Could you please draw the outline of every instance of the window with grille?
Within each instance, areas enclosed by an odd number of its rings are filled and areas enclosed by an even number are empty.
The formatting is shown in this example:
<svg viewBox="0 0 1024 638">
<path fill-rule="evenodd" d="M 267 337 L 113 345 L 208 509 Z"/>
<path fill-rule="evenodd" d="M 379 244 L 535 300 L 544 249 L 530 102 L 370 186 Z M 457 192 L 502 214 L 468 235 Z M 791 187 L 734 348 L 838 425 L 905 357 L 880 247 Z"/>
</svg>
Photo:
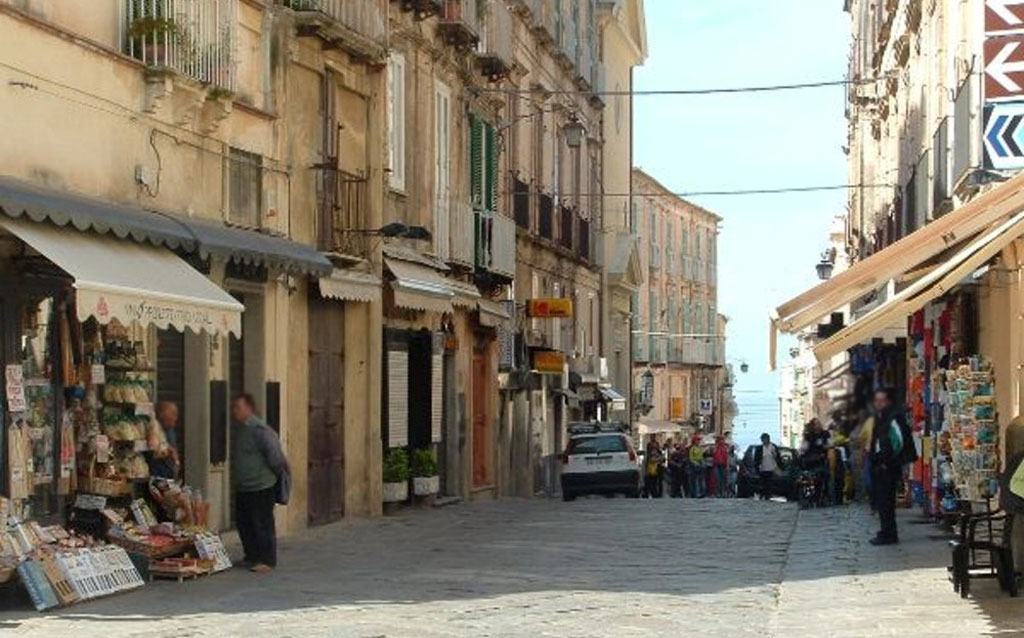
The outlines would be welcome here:
<svg viewBox="0 0 1024 638">
<path fill-rule="evenodd" d="M 229 182 L 230 186 L 228 219 L 231 223 L 247 227 L 258 228 L 261 224 L 262 198 L 262 156 L 232 147 L 229 152 Z"/>
</svg>

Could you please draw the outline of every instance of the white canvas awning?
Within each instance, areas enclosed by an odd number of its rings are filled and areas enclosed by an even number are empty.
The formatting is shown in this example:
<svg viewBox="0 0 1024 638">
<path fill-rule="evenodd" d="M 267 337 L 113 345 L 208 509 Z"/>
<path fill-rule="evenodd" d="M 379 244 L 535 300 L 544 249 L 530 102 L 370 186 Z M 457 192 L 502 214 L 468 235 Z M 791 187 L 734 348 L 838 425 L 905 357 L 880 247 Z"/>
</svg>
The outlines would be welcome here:
<svg viewBox="0 0 1024 638">
<path fill-rule="evenodd" d="M 453 313 L 452 302 L 454 295 L 445 277 L 436 270 L 428 266 L 385 257 L 385 265 L 395 278 L 390 284 L 393 292 L 395 305 L 404 308 L 428 312 Z"/>
<path fill-rule="evenodd" d="M 145 244 L 24 219 L 2 219 L 0 225 L 74 278 L 78 316 L 81 321 L 93 316 L 102 324 L 115 320 L 126 325 L 134 321 L 144 325 L 151 324 L 157 327 L 240 335 L 243 305 L 169 250 Z"/>
<path fill-rule="evenodd" d="M 811 289 L 780 305 L 775 312 L 775 326 L 782 331 L 792 334 L 814 323 L 829 313 L 883 285 L 890 279 L 915 273 L 930 259 L 960 243 L 974 238 L 988 229 L 1024 209 L 1024 174 L 1020 174 L 973 199 L 956 210 L 936 220 Z"/>
<path fill-rule="evenodd" d="M 682 432 L 684 426 L 680 424 L 669 421 L 650 419 L 640 419 L 638 423 L 638 433 L 641 435 L 646 435 L 664 433 L 678 433 Z"/>
<path fill-rule="evenodd" d="M 450 278 L 445 278 L 446 283 L 454 295 L 452 299 L 452 303 L 457 306 L 469 309 L 476 309 L 478 301 L 481 297 L 479 290 L 474 284 Z"/>
<path fill-rule="evenodd" d="M 880 332 L 895 321 L 903 321 L 930 301 L 946 293 L 995 256 L 1007 245 L 1024 234 L 1024 212 L 1019 212 L 973 241 L 953 256 L 905 289 L 851 324 L 814 347 L 815 356 L 820 360 L 824 360 Z"/>
<path fill-rule="evenodd" d="M 319 287 L 320 293 L 323 297 L 345 301 L 351 301 L 367 303 L 381 300 L 381 280 L 374 274 L 365 272 L 346 270 L 335 268 L 330 276 L 319 278 Z"/>
</svg>

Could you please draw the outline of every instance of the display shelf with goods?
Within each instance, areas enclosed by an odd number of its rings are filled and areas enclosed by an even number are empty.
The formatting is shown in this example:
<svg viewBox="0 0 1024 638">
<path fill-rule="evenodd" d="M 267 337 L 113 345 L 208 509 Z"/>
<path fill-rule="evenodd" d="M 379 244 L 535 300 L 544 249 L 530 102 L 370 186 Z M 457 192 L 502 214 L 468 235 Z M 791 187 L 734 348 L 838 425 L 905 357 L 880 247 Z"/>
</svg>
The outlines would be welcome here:
<svg viewBox="0 0 1024 638">
<path fill-rule="evenodd" d="M 78 322 L 70 305 L 46 301 L 22 318 L 20 362 L 6 365 L 6 405 L 18 409 L 9 413 L 5 462 L 10 498 L 2 500 L 2 520 L 11 521 L 7 533 L 0 532 L 0 582 L 18 580 L 28 591 L 37 610 L 61 606 L 143 585 L 143 581 L 130 556 L 155 573 L 177 571 L 181 577 L 220 572 L 232 565 L 219 537 L 208 529 L 210 506 L 201 493 L 175 480 L 151 477 L 149 456 L 172 460 L 175 474 L 179 470 L 177 449 L 172 449 L 156 417 L 158 371 L 149 356 L 157 339 L 155 327 L 133 324 Z M 67 527 L 42 524 L 38 515 L 66 513 Z"/>
<path fill-rule="evenodd" d="M 86 535 L 80 535 L 59 525 L 44 526 L 34 521 L 21 521 L 11 516 L 5 530 L 0 533 L 0 582 L 9 581 L 15 572 L 28 592 L 34 606 L 40 611 L 55 607 L 64 606 L 137 588 L 144 584 L 142 578 L 127 552 L 122 548 Z M 2 507 L 9 505 L 5 499 Z"/>
<path fill-rule="evenodd" d="M 970 357 L 967 361 L 948 370 L 945 375 L 946 419 L 938 446 L 948 454 L 948 461 L 958 498 L 979 502 L 987 500 L 996 494 L 998 487 L 999 453 L 998 445 L 999 433 L 996 410 L 995 379 L 991 363 L 979 357 Z"/>
</svg>

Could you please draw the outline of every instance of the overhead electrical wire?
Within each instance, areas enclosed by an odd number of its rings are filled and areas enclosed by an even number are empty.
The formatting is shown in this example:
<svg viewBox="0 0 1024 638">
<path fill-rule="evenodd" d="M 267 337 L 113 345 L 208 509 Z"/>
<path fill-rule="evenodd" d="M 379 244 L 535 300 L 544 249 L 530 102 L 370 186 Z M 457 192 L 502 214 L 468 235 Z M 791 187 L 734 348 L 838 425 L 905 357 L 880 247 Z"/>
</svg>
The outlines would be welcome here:
<svg viewBox="0 0 1024 638">
<path fill-rule="evenodd" d="M 561 198 L 566 199 L 582 199 L 594 197 L 612 198 L 617 197 L 651 198 L 664 197 L 683 197 L 762 195 L 798 193 L 828 191 L 850 189 L 872 189 L 877 188 L 886 189 L 895 188 L 893 184 L 838 184 L 832 185 L 797 186 L 789 187 L 723 190 L 664 192 L 600 193 L 562 193 Z M 500 195 L 549 195 L 553 194 L 540 191 L 501 191 Z"/>
<path fill-rule="evenodd" d="M 554 95 L 617 96 L 701 95 L 744 93 L 754 93 L 799 90 L 873 83 L 884 78 L 849 79 L 826 81 L 738 87 L 721 87 L 697 89 L 659 89 L 605 90 L 597 91 L 532 88 L 525 89 L 501 87 L 480 87 L 473 89 L 480 92 L 514 94 L 533 94 L 540 93 Z"/>
</svg>

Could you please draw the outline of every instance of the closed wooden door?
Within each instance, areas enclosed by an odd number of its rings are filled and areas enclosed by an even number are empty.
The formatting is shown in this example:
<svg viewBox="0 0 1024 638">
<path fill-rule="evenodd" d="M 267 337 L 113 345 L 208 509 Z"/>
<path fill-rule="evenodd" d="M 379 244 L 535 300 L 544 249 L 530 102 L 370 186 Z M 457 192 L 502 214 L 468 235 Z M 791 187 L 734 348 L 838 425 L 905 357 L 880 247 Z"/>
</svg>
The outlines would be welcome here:
<svg viewBox="0 0 1024 638">
<path fill-rule="evenodd" d="M 487 384 L 488 378 L 486 357 L 479 353 L 474 353 L 473 361 L 472 412 L 473 433 L 472 446 L 473 454 L 472 465 L 473 485 L 478 486 L 489 485 L 491 481 L 490 470 L 490 443 L 489 439 L 490 433 L 487 415 Z"/>
<path fill-rule="evenodd" d="M 341 304 L 311 298 L 309 308 L 309 402 L 308 437 L 308 521 L 310 525 L 319 525 L 340 519 L 344 512 L 344 435 L 343 422 L 344 366 L 343 335 L 344 310 Z"/>
</svg>

